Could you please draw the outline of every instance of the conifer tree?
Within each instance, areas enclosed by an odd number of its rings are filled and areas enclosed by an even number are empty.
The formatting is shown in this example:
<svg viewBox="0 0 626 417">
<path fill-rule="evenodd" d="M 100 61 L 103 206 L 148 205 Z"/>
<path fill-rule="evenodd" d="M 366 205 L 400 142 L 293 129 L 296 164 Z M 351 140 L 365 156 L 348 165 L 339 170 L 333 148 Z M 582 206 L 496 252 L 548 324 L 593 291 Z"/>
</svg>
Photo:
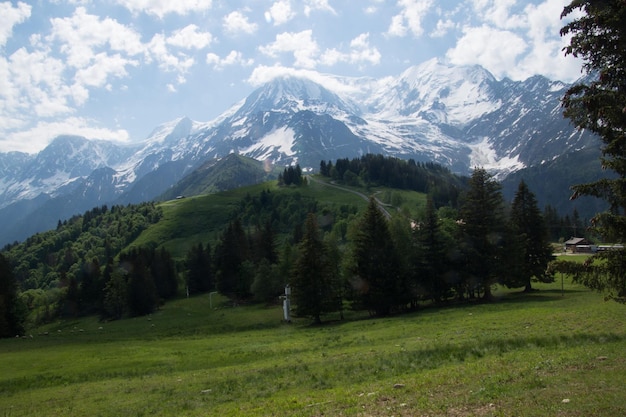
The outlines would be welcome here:
<svg viewBox="0 0 626 417">
<path fill-rule="evenodd" d="M 399 274 L 397 254 L 388 227 L 387 222 L 374 199 L 370 198 L 369 203 L 357 227 L 356 235 L 352 244 L 353 257 L 351 266 L 352 284 L 357 293 L 357 298 L 363 307 L 372 313 L 381 316 L 391 313 L 403 297 Z"/>
<path fill-rule="evenodd" d="M 506 232 L 503 205 L 503 199 L 500 189 L 500 185 L 482 168 L 475 168 L 469 181 L 469 187 L 460 210 L 461 219 L 462 247 L 465 257 L 466 285 L 471 294 L 475 289 L 482 291 L 484 299 L 492 299 L 491 287 L 498 281 L 502 274 L 508 272 L 506 266 L 503 262 L 506 249 Z"/>
<path fill-rule="evenodd" d="M 432 197 L 428 196 L 427 201 L 424 219 L 420 226 L 415 232 L 418 248 L 419 249 L 417 258 L 419 261 L 416 272 L 418 285 L 423 288 L 426 295 L 432 300 L 436 302 L 441 302 L 446 298 L 449 288 L 445 280 L 448 263 L 447 248 L 441 232 L 437 214 Z"/>
<path fill-rule="evenodd" d="M 312 318 L 315 323 L 320 323 L 322 314 L 341 310 L 341 299 L 338 297 L 333 268 L 329 258 L 329 253 L 321 237 L 315 214 L 309 212 L 304 225 L 304 233 L 301 241 L 298 246 L 298 252 L 294 267 L 290 284 L 292 288 L 292 300 L 295 305 L 296 314 Z"/>
<path fill-rule="evenodd" d="M 187 254 L 185 262 L 186 268 L 185 274 L 187 289 L 190 294 L 196 294 L 209 291 L 214 288 L 214 279 L 211 259 L 211 248 L 209 243 L 205 249 L 201 242 L 197 245 L 192 246 Z"/>
<path fill-rule="evenodd" d="M 247 298 L 250 294 L 250 288 L 253 278 L 244 273 L 243 268 L 244 261 L 250 261 L 250 251 L 247 237 L 244 231 L 239 217 L 230 223 L 222 235 L 215 251 L 215 259 L 217 290 L 222 294 L 232 298 Z"/>
<path fill-rule="evenodd" d="M 538 207 L 535 196 L 529 189 L 523 179 L 519 185 L 512 204 L 510 218 L 514 232 L 519 240 L 521 255 L 521 262 L 516 270 L 519 282 L 508 282 L 509 287 L 524 286 L 527 293 L 532 290 L 532 279 L 543 282 L 553 282 L 553 276 L 547 273 L 548 264 L 553 259 L 552 248 L 549 241 L 548 232 L 544 219 Z"/>
<path fill-rule="evenodd" d="M 574 0 L 563 9 L 562 18 L 574 15 L 574 19 L 561 29 L 561 36 L 571 36 L 570 43 L 564 50 L 566 55 L 582 58 L 584 70 L 589 76 L 570 88 L 563 99 L 564 113 L 577 127 L 595 132 L 603 142 L 601 163 L 604 169 L 612 170 L 617 178 L 604 179 L 588 184 L 580 184 L 573 187 L 575 198 L 581 195 L 589 195 L 604 199 L 609 203 L 609 210 L 594 217 L 592 223 L 594 231 L 606 241 L 625 243 L 626 239 L 626 3 L 622 0 L 593 1 L 589 0 Z M 576 276 L 577 280 L 587 286 L 607 293 L 609 298 L 626 303 L 626 249 L 598 252 Z"/>
<path fill-rule="evenodd" d="M 0 338 L 5 337 L 13 337 L 23 332 L 24 315 L 22 313 L 23 309 L 17 293 L 17 284 L 9 261 L 0 253 Z"/>
</svg>

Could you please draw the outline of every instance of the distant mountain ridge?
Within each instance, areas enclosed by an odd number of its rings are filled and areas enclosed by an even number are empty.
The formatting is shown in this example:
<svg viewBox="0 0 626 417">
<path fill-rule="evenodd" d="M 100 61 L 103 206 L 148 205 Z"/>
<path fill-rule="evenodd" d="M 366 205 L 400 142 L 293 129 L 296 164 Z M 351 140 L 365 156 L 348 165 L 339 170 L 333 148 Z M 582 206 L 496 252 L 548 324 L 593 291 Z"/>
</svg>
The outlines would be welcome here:
<svg viewBox="0 0 626 417">
<path fill-rule="evenodd" d="M 480 66 L 454 66 L 432 60 L 408 69 L 399 76 L 377 80 L 327 76 L 322 83 L 303 78 L 279 77 L 263 85 L 211 122 L 204 123 L 182 118 L 157 126 L 144 142 L 125 146 L 73 136 L 60 136 L 38 154 L 0 153 L 0 214 L 1 244 L 22 239 L 37 231 L 56 226 L 57 221 L 101 204 L 132 203 L 155 199 L 204 164 L 210 164 L 231 154 L 237 154 L 277 166 L 299 163 L 303 167 L 319 168 L 319 161 L 358 157 L 371 152 L 419 161 L 433 161 L 449 167 L 457 173 L 468 174 L 474 166 L 482 166 L 502 178 L 520 169 L 537 166 L 567 153 L 598 146 L 598 140 L 587 132 L 579 132 L 562 117 L 560 99 L 569 85 L 538 76 L 519 82 L 506 79 L 499 81 Z"/>
</svg>

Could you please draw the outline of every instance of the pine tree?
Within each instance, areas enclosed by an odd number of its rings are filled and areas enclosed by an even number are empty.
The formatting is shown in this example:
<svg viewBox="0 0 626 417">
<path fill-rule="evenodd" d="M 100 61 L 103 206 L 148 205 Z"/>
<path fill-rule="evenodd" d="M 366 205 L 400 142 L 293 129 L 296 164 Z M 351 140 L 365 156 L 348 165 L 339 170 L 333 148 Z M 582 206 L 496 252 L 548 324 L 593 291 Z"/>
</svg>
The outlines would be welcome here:
<svg viewBox="0 0 626 417">
<path fill-rule="evenodd" d="M 178 288 L 178 285 L 176 267 L 171 255 L 164 247 L 159 250 L 154 250 L 152 254 L 152 260 L 150 264 L 150 271 L 156 286 L 158 296 L 162 299 L 170 299 L 176 296 Z"/>
<path fill-rule="evenodd" d="M 17 284 L 9 261 L 0 253 L 0 338 L 7 337 L 13 337 L 23 332 L 24 315 L 23 311 L 23 307 L 17 293 Z"/>
<path fill-rule="evenodd" d="M 419 260 L 416 270 L 418 286 L 424 289 L 427 296 L 432 300 L 436 302 L 442 302 L 447 296 L 449 289 L 448 285 L 445 281 L 445 277 L 448 267 L 447 247 L 443 238 L 433 200 L 429 195 L 427 201 L 424 219 L 420 226 L 415 232 L 419 252 L 415 259 Z"/>
<path fill-rule="evenodd" d="M 158 305 L 158 297 L 156 287 L 153 278 L 145 261 L 142 256 L 136 256 L 132 263 L 132 268 L 129 273 L 128 284 L 128 304 L 130 312 L 133 316 L 140 316 L 149 314 L 155 311 Z"/>
<path fill-rule="evenodd" d="M 583 68 L 590 76 L 570 88 L 563 97 L 564 114 L 578 127 L 598 134 L 603 143 L 601 161 L 603 168 L 614 171 L 616 179 L 602 179 L 592 183 L 573 186 L 573 199 L 581 195 L 591 195 L 606 200 L 610 207 L 608 211 L 597 215 L 592 219 L 592 225 L 596 233 L 606 240 L 614 242 L 626 242 L 626 236 L 626 3 L 622 0 L 593 1 L 589 0 L 575 0 L 563 9 L 562 18 L 574 15 L 574 19 L 560 30 L 562 36 L 571 36 L 570 43 L 564 50 L 566 55 L 583 58 Z M 576 279 L 591 288 L 608 292 L 608 297 L 626 303 L 626 249 L 598 253 L 590 260 L 586 268 L 576 275 Z"/>
<path fill-rule="evenodd" d="M 222 235 L 215 251 L 216 278 L 217 284 L 217 290 L 222 294 L 232 298 L 247 298 L 250 294 L 250 287 L 252 283 L 252 277 L 246 275 L 242 269 L 243 263 L 250 260 L 250 251 L 247 237 L 238 218 L 228 224 L 227 228 Z"/>
<path fill-rule="evenodd" d="M 535 196 L 522 179 L 519 185 L 512 204 L 510 216 L 512 226 L 520 242 L 521 258 L 521 263 L 517 269 L 519 281 L 508 286 L 524 286 L 527 293 L 532 290 L 531 279 L 543 282 L 553 282 L 553 276 L 547 273 L 548 264 L 553 259 L 552 248 L 549 241 L 548 232 L 544 219 L 538 207 Z"/>
<path fill-rule="evenodd" d="M 353 257 L 351 266 L 352 284 L 357 293 L 357 298 L 360 302 L 362 307 L 377 315 L 382 316 L 390 313 L 399 305 L 400 301 L 406 294 L 402 294 L 403 289 L 400 284 L 397 254 L 388 227 L 387 222 L 374 199 L 370 198 L 369 203 L 357 227 L 356 235 L 352 244 Z"/>
<path fill-rule="evenodd" d="M 103 316 L 116 320 L 122 318 L 128 306 L 128 289 L 127 274 L 123 269 L 119 268 L 117 269 L 112 269 L 110 273 L 105 273 L 105 277 L 108 276 L 104 289 L 103 312 Z"/>
<path fill-rule="evenodd" d="M 465 199 L 460 209 L 462 239 L 462 249 L 465 255 L 466 285 L 471 294 L 476 290 L 482 291 L 484 299 L 492 299 L 491 286 L 496 283 L 507 268 L 502 262 L 504 257 L 506 233 L 503 206 L 503 200 L 499 185 L 483 168 L 475 168 L 469 181 L 469 188 L 465 195 Z"/>
<path fill-rule="evenodd" d="M 308 213 L 304 226 L 304 235 L 298 247 L 298 252 L 291 278 L 292 300 L 295 305 L 296 314 L 312 318 L 315 323 L 320 323 L 322 314 L 341 310 L 341 303 L 336 290 L 333 268 L 329 258 L 328 250 L 321 238 L 315 214 Z"/>
<path fill-rule="evenodd" d="M 211 258 L 211 248 L 209 243 L 206 248 L 200 243 L 191 247 L 187 254 L 185 263 L 186 265 L 186 271 L 185 273 L 187 289 L 190 294 L 196 294 L 211 291 L 214 287 L 214 279 Z"/>
</svg>

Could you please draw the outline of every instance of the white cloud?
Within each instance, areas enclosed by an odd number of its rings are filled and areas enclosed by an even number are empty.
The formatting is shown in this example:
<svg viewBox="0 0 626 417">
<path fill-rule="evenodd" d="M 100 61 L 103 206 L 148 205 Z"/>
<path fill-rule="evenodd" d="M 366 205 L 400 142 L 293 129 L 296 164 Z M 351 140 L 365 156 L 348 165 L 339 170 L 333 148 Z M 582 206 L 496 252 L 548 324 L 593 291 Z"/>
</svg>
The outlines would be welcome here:
<svg viewBox="0 0 626 417">
<path fill-rule="evenodd" d="M 202 49 L 210 45 L 213 39 L 211 34 L 207 32 L 200 32 L 198 26 L 191 24 L 183 28 L 175 31 L 174 31 L 172 35 L 166 39 L 166 44 L 187 49 Z"/>
<path fill-rule="evenodd" d="M 17 7 L 13 7 L 11 2 L 2 2 L 0 5 L 0 47 L 5 46 L 8 39 L 11 37 L 13 28 L 16 25 L 24 22 L 31 16 L 31 6 L 22 2 L 18 2 Z"/>
<path fill-rule="evenodd" d="M 352 64 L 369 64 L 376 65 L 380 63 L 381 55 L 377 48 L 371 46 L 369 42 L 369 33 L 364 33 L 354 38 L 350 43 L 351 50 L 347 53 L 343 53 L 334 48 L 325 51 L 320 60 L 325 65 L 331 66 L 341 62 L 346 62 Z"/>
<path fill-rule="evenodd" d="M 160 68 L 165 71 L 174 72 L 185 73 L 192 67 L 195 62 L 193 58 L 182 53 L 176 54 L 171 54 L 167 47 L 167 38 L 162 34 L 155 34 L 147 46 L 151 57 L 154 57 L 157 61 Z"/>
<path fill-rule="evenodd" d="M 277 35 L 274 42 L 264 46 L 260 46 L 259 49 L 262 53 L 271 57 L 276 57 L 281 53 L 293 53 L 295 60 L 294 64 L 296 67 L 313 68 L 317 65 L 316 58 L 319 52 L 319 48 L 317 43 L 312 37 L 312 30 L 305 30 L 300 32 L 294 33 L 285 32 Z"/>
<path fill-rule="evenodd" d="M 432 6 L 432 0 L 399 0 L 398 5 L 401 9 L 400 13 L 392 17 L 392 20 L 387 33 L 390 36 L 405 37 L 409 30 L 416 38 L 422 35 L 424 31 L 422 24 L 423 19 Z"/>
<path fill-rule="evenodd" d="M 559 37 L 559 31 L 563 24 L 559 16 L 568 0 L 548 0 L 535 4 L 529 4 L 522 8 L 513 0 L 472 0 L 470 4 L 473 12 L 480 22 L 480 26 L 468 26 L 463 29 L 463 36 L 459 38 L 456 45 L 447 51 L 446 55 L 454 64 L 480 64 L 499 77 L 507 76 L 515 80 L 525 79 L 536 74 L 542 74 L 550 78 L 571 81 L 580 76 L 580 60 L 564 58 L 562 48 L 569 43 L 569 39 Z"/>
<path fill-rule="evenodd" d="M 456 27 L 456 23 L 450 19 L 442 20 L 441 19 L 437 22 L 435 30 L 430 34 L 430 37 L 436 38 L 445 36 L 448 32 Z"/>
<path fill-rule="evenodd" d="M 283 77 L 290 76 L 309 79 L 325 87 L 334 92 L 347 94 L 359 91 L 359 84 L 352 84 L 352 85 L 343 83 L 337 78 L 332 75 L 325 74 L 309 69 L 299 69 L 291 67 L 286 67 L 278 65 L 272 66 L 266 66 L 262 65 L 255 68 L 252 72 L 250 76 L 246 81 L 253 86 L 257 86 L 262 85 L 278 77 Z"/>
<path fill-rule="evenodd" d="M 212 53 L 208 53 L 206 57 L 206 61 L 209 65 L 213 65 L 214 69 L 221 70 L 225 67 L 234 65 L 249 66 L 253 64 L 253 59 L 244 59 L 243 54 L 239 51 L 232 50 L 226 57 L 222 58 L 216 54 Z"/>
<path fill-rule="evenodd" d="M 466 65 L 479 64 L 485 67 L 497 77 L 501 77 L 510 73 L 511 69 L 516 67 L 518 58 L 527 50 L 527 43 L 519 36 L 512 32 L 497 29 L 484 25 L 480 27 L 466 28 L 462 37 L 457 43 L 455 47 L 447 51 L 446 56 L 452 64 L 461 65 Z"/>
<path fill-rule="evenodd" d="M 269 23 L 273 22 L 275 26 L 283 24 L 294 18 L 296 14 L 292 9 L 290 0 L 279 0 L 274 2 L 268 11 L 265 12 L 265 17 L 267 22 Z"/>
<path fill-rule="evenodd" d="M 475 14 L 483 20 L 498 28 L 505 29 L 512 29 L 520 26 L 521 22 L 520 19 L 524 17 L 512 15 L 512 9 L 516 4 L 518 0 L 473 0 L 472 2 Z M 561 13 L 559 12 L 557 16 Z"/>
<path fill-rule="evenodd" d="M 90 65 L 95 54 L 94 49 L 108 47 L 114 51 L 133 56 L 144 52 L 145 48 L 141 41 L 141 36 L 134 30 L 108 17 L 103 19 L 95 15 L 88 14 L 84 7 L 78 7 L 70 18 L 51 18 L 52 28 L 51 34 L 45 39 L 49 42 L 57 41 L 61 43 L 60 50 L 67 55 L 67 63 L 76 68 L 82 68 Z"/>
<path fill-rule="evenodd" d="M 135 61 L 130 61 L 124 58 L 120 54 L 110 55 L 103 52 L 96 55 L 93 60 L 93 64 L 87 67 L 79 69 L 73 77 L 78 85 L 90 87 L 101 87 L 105 86 L 110 76 L 121 78 L 127 76 L 126 66 L 131 65 L 135 66 L 139 64 Z"/>
<path fill-rule="evenodd" d="M 212 6 L 212 0 L 116 0 L 117 3 L 125 7 L 133 13 L 138 13 L 143 12 L 147 14 L 156 16 L 161 19 L 168 14 L 172 14 L 185 15 L 196 12 L 203 12 L 210 9 Z"/>
<path fill-rule="evenodd" d="M 305 0 L 305 7 L 304 12 L 307 17 L 314 11 L 324 11 L 329 12 L 335 15 L 338 13 L 328 4 L 328 0 Z"/>
<path fill-rule="evenodd" d="M 52 122 L 44 121 L 40 121 L 35 125 L 28 129 L 12 133 L 6 135 L 6 139 L 0 142 L 1 150 L 8 151 L 20 151 L 30 153 L 34 153 L 45 147 L 51 140 L 60 135 L 67 134 L 84 136 L 89 139 L 98 139 L 109 140 L 119 142 L 129 142 L 129 135 L 127 131 L 122 129 L 114 130 L 97 126 L 93 121 L 77 117 L 71 117 L 69 118 Z"/>
<path fill-rule="evenodd" d="M 224 17 L 223 21 L 223 25 L 224 29 L 227 33 L 234 34 L 243 33 L 248 34 L 252 34 L 257 31 L 258 25 L 255 23 L 250 23 L 247 16 L 245 16 L 242 12 L 238 11 L 234 11 Z"/>
</svg>

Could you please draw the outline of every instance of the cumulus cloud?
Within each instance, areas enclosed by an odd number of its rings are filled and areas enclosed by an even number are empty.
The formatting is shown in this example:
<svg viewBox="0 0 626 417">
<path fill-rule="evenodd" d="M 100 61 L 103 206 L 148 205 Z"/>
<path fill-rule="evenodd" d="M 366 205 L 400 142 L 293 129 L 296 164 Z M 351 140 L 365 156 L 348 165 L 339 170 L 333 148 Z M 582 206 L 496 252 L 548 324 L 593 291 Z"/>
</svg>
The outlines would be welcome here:
<svg viewBox="0 0 626 417">
<path fill-rule="evenodd" d="M 462 37 L 460 38 L 455 47 L 447 51 L 446 57 L 454 64 L 459 65 L 466 65 L 479 64 L 487 68 L 498 78 L 510 73 L 511 69 L 516 67 L 517 59 L 527 50 L 527 44 L 521 37 L 512 32 L 498 29 L 483 25 L 484 26 L 466 28 Z"/>
<path fill-rule="evenodd" d="M 433 4 L 432 0 L 399 0 L 398 5 L 401 9 L 400 13 L 393 16 L 387 34 L 391 36 L 403 37 L 407 35 L 409 31 L 416 37 L 420 37 L 424 31 L 422 24 L 423 20 Z"/>
<path fill-rule="evenodd" d="M 328 4 L 328 0 L 305 0 L 305 5 L 304 12 L 307 17 L 314 11 L 322 11 L 329 12 L 332 14 L 336 15 L 337 13 L 334 8 Z"/>
<path fill-rule="evenodd" d="M 560 14 L 567 2 L 563 0 L 546 0 L 537 4 L 528 4 L 522 7 L 514 0 L 471 0 L 470 5 L 473 13 L 481 23 L 474 26 L 467 25 L 462 30 L 462 34 L 455 46 L 447 51 L 446 56 L 454 64 L 480 64 L 499 77 L 507 76 L 514 79 L 524 79 L 536 74 L 542 74 L 555 79 L 571 81 L 580 76 L 580 62 L 575 59 L 564 59 L 562 49 L 570 40 L 559 37 L 559 31 L 563 23 L 560 19 Z"/>
<path fill-rule="evenodd" d="M 246 81 L 251 85 L 255 87 L 266 83 L 276 78 L 290 76 L 309 79 L 337 93 L 353 93 L 359 91 L 359 84 L 348 84 L 341 82 L 338 78 L 331 75 L 321 73 L 314 70 L 281 66 L 281 65 L 268 66 L 262 65 L 254 68 L 250 76 Z"/>
<path fill-rule="evenodd" d="M 96 54 L 95 49 L 107 47 L 116 52 L 122 52 L 127 55 L 133 56 L 144 52 L 145 48 L 141 41 L 141 37 L 139 33 L 111 18 L 100 19 L 99 16 L 88 14 L 84 7 L 78 7 L 70 18 L 51 18 L 52 30 L 46 40 L 50 42 L 59 42 L 61 51 L 66 55 L 68 64 L 76 68 L 82 68 L 90 64 Z"/>
<path fill-rule="evenodd" d="M 456 23 L 450 19 L 443 20 L 439 19 L 436 25 L 435 31 L 434 29 L 430 34 L 430 36 L 434 38 L 441 37 L 445 36 L 448 32 L 456 27 Z"/>
<path fill-rule="evenodd" d="M 254 63 L 254 59 L 245 59 L 240 51 L 231 50 L 229 54 L 226 57 L 222 58 L 218 55 L 214 53 L 208 53 L 206 57 L 206 61 L 210 66 L 211 64 L 215 70 L 221 70 L 228 66 L 237 65 L 245 66 L 249 66 Z"/>
<path fill-rule="evenodd" d="M 267 45 L 259 47 L 260 52 L 271 57 L 276 57 L 282 53 L 292 53 L 295 59 L 294 63 L 295 67 L 313 68 L 317 65 L 316 58 L 319 52 L 319 47 L 317 43 L 312 37 L 312 30 L 305 30 L 300 32 L 294 33 L 286 32 L 276 35 L 275 41 Z"/>
<path fill-rule="evenodd" d="M 330 66 L 334 65 L 340 62 L 344 62 L 352 64 L 369 64 L 376 65 L 380 63 L 381 55 L 377 48 L 371 46 L 369 40 L 370 33 L 364 33 L 353 39 L 350 43 L 350 51 L 346 53 L 341 52 L 334 48 L 326 50 L 322 56 L 320 61 L 324 64 Z"/>
<path fill-rule="evenodd" d="M 223 18 L 223 25 L 225 32 L 232 34 L 240 34 L 238 33 L 253 34 L 258 29 L 258 24 L 249 22 L 248 17 L 239 11 L 233 11 Z"/>
<path fill-rule="evenodd" d="M 51 140 L 60 135 L 67 134 L 83 136 L 89 139 L 96 139 L 109 140 L 123 143 L 129 141 L 129 135 L 127 131 L 123 129 L 110 129 L 98 126 L 93 120 L 77 117 L 71 117 L 57 121 L 40 121 L 28 129 L 6 135 L 6 139 L 0 142 L 0 151 L 19 151 L 29 153 L 34 153 L 45 147 Z"/>
<path fill-rule="evenodd" d="M 24 22 L 31 16 L 31 6 L 22 2 L 18 2 L 17 7 L 13 7 L 12 2 L 2 2 L 0 5 L 0 47 L 6 45 L 7 40 L 11 37 L 13 28 L 16 25 Z"/>
<path fill-rule="evenodd" d="M 158 17 L 162 19 L 169 14 L 185 15 L 196 12 L 203 12 L 210 9 L 212 6 L 212 0 L 131 0 L 116 0 L 117 3 L 123 6 L 133 13 L 141 13 L 141 12 Z"/>
<path fill-rule="evenodd" d="M 183 28 L 175 31 L 174 31 L 172 35 L 166 39 L 166 43 L 173 46 L 188 49 L 203 49 L 212 43 L 212 35 L 208 32 L 201 32 L 196 24 L 191 24 Z"/>
<path fill-rule="evenodd" d="M 279 0 L 274 2 L 270 8 L 270 9 L 265 12 L 265 18 L 268 23 L 274 22 L 272 23 L 276 26 L 281 25 L 293 19 L 296 15 L 291 6 L 291 0 Z"/>
</svg>

